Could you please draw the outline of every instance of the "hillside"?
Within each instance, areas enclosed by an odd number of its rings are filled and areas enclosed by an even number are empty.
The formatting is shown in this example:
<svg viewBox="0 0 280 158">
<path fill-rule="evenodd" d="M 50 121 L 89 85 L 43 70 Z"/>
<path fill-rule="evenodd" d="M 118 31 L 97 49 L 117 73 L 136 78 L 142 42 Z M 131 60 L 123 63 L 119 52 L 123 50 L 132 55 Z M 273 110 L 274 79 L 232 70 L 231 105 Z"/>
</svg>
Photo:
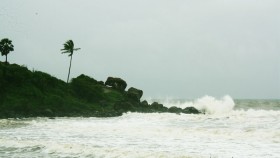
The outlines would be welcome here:
<svg viewBox="0 0 280 158">
<path fill-rule="evenodd" d="M 199 113 L 196 109 L 192 108 L 180 109 L 181 108 L 172 107 L 168 109 L 161 104 L 155 102 L 150 105 L 145 101 L 139 102 L 143 92 L 135 88 L 130 88 L 126 92 L 126 82 L 121 79 L 109 77 L 105 83 L 102 81 L 98 81 L 88 76 L 82 74 L 76 78 L 73 78 L 69 84 L 46 73 L 38 71 L 29 71 L 26 67 L 15 64 L 5 64 L 0 61 L 0 118 L 19 117 L 60 117 L 65 116 L 102 117 L 106 117 L 119 116 L 128 111 L 135 112 L 154 112 L 195 113 Z"/>
</svg>

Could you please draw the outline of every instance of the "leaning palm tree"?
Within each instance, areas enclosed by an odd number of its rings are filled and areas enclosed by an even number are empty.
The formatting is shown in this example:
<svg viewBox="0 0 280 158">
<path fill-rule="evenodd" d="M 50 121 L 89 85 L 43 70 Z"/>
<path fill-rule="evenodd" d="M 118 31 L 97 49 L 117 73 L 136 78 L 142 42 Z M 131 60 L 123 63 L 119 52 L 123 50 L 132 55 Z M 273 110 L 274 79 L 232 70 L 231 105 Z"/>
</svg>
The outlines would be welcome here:
<svg viewBox="0 0 280 158">
<path fill-rule="evenodd" d="M 14 47 L 12 43 L 12 41 L 7 38 L 5 38 L 1 40 L 0 43 L 0 51 L 2 56 L 6 55 L 4 56 L 6 56 L 6 62 L 5 60 L 6 65 L 8 63 L 7 59 L 7 55 L 11 52 L 9 51 L 14 51 Z"/>
<path fill-rule="evenodd" d="M 62 54 L 65 53 L 69 53 L 70 59 L 70 64 L 68 73 L 67 82 L 68 84 L 70 74 L 72 59 L 72 58 L 74 51 L 76 51 L 80 49 L 81 48 L 74 48 L 74 44 L 72 40 L 69 40 L 64 43 L 64 47 L 62 50 L 61 48 Z"/>
</svg>

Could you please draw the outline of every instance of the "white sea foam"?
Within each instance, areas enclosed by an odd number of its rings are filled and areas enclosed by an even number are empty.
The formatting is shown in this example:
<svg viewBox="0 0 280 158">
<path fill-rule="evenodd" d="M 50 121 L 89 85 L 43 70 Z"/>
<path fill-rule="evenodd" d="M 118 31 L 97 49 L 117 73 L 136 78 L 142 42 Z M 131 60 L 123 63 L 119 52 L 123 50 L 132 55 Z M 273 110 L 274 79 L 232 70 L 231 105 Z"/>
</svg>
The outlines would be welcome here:
<svg viewBox="0 0 280 158">
<path fill-rule="evenodd" d="M 194 107 L 203 112 L 207 114 L 224 114 L 232 111 L 235 105 L 235 104 L 232 98 L 228 95 L 227 95 L 219 99 L 217 99 L 213 97 L 209 96 L 205 96 L 201 98 L 199 98 L 194 101 L 186 101 L 182 102 L 177 100 L 174 101 L 173 99 L 169 98 L 162 101 L 165 107 L 170 107 L 174 106 L 182 108 L 190 107 Z M 152 102 L 151 100 L 148 102 Z"/>
<path fill-rule="evenodd" d="M 233 110 L 235 104 L 233 100 L 230 96 L 225 96 L 221 99 L 219 100 L 209 96 L 206 96 L 202 98 L 195 101 L 194 106 L 195 107 L 200 110 L 205 111 L 205 113 L 212 114 L 222 114 L 227 113 Z"/>
<path fill-rule="evenodd" d="M 241 157 L 252 158 L 266 157 L 273 158 L 278 158 L 280 154 L 279 148 L 280 148 L 280 110 L 265 110 L 251 109 L 247 110 L 237 109 L 224 114 L 217 113 L 201 115 L 189 114 L 153 113 L 127 113 L 120 117 L 110 118 L 59 118 L 53 119 L 41 118 L 21 120 L 0 120 L 0 127 L 0 157 L 87 157 L 108 158 L 113 157 L 128 158 L 132 157 L 169 158 L 187 157 L 192 158 L 237 158 Z M 213 102 L 214 106 L 220 106 L 231 105 L 230 98 L 224 98 L 218 100 L 205 97 L 197 100 L 192 105 L 202 105 L 207 100 Z"/>
</svg>

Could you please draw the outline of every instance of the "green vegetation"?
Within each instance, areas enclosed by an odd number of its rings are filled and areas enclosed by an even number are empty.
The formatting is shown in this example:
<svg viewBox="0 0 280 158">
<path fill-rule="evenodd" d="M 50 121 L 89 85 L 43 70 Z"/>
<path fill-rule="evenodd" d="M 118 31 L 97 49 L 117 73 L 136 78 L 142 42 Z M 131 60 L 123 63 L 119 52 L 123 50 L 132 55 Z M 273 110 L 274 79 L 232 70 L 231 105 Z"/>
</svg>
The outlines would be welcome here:
<svg viewBox="0 0 280 158">
<path fill-rule="evenodd" d="M 8 63 L 7 59 L 7 55 L 12 51 L 14 51 L 14 47 L 12 43 L 12 41 L 7 38 L 5 38 L 1 40 L 0 43 L 0 51 L 2 56 L 6 55 L 4 56 L 6 56 L 6 61 L 5 59 L 6 64 Z"/>
<path fill-rule="evenodd" d="M 61 48 L 62 54 L 65 53 L 69 53 L 70 59 L 69 72 L 68 70 L 67 84 L 69 81 L 70 72 L 71 68 L 72 58 L 74 51 L 76 51 L 80 49 L 81 48 L 74 48 L 74 44 L 72 40 L 69 40 L 65 42 L 64 47 L 62 50 Z"/>
<path fill-rule="evenodd" d="M 119 116 L 128 111 L 135 112 L 162 112 L 185 113 L 199 113 L 196 109 L 192 108 L 181 109 L 179 108 L 172 108 L 168 109 L 161 104 L 155 103 L 149 105 L 146 101 L 140 102 L 143 91 L 131 87 L 128 91 L 117 89 L 121 86 L 111 87 L 105 86 L 104 81 L 98 81 L 88 76 L 82 74 L 76 78 L 72 79 L 70 83 L 66 83 L 46 73 L 38 71 L 30 71 L 24 66 L 20 66 L 16 64 L 5 64 L 0 61 L 0 118 L 19 117 L 53 117 L 72 116 L 95 117 L 106 117 Z M 113 85 L 121 84 L 125 84 L 124 81 L 119 78 L 107 77 Z"/>
<path fill-rule="evenodd" d="M 124 95 L 115 90 L 111 89 L 109 93 L 103 93 L 104 89 L 108 89 L 104 85 L 100 84 L 95 80 L 87 76 L 83 75 L 73 79 L 70 84 L 65 83 L 65 82 L 40 71 L 29 71 L 26 67 L 17 65 L 15 64 L 7 65 L 0 62 L 0 117 L 20 117 L 43 116 L 97 116 L 102 115 L 101 112 L 112 111 L 115 102 L 123 99 Z M 104 101 L 110 103 L 105 106 L 101 106 Z M 115 116 L 120 114 L 111 112 L 109 115 Z"/>
</svg>

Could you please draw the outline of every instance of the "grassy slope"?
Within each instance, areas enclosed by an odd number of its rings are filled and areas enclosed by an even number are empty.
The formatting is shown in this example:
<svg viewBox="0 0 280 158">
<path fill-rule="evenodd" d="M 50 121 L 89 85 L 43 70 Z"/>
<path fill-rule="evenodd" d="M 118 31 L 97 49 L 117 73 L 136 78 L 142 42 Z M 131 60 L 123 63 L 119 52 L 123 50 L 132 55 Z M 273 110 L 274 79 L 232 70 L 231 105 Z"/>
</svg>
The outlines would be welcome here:
<svg viewBox="0 0 280 158">
<path fill-rule="evenodd" d="M 63 81 L 51 76 L 48 74 L 38 71 L 31 72 L 25 67 L 14 64 L 6 65 L 4 63 L 0 63 L 0 117 L 40 116 L 100 116 L 105 113 L 113 115 L 120 115 L 116 113 L 112 114 L 114 102 L 126 99 L 125 98 L 124 94 L 100 84 L 94 79 L 84 75 L 75 78 L 68 84 Z"/>
</svg>

